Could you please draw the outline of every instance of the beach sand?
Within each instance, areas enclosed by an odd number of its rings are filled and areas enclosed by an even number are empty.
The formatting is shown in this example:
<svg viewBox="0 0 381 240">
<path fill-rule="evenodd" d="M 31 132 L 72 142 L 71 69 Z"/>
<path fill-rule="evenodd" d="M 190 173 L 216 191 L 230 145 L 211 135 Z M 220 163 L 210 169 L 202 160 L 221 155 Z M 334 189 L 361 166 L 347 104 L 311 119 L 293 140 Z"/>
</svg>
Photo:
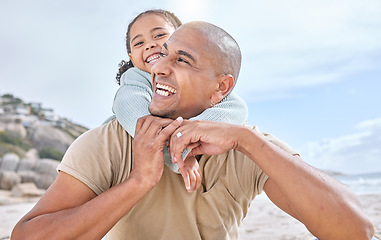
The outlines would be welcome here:
<svg viewBox="0 0 381 240">
<path fill-rule="evenodd" d="M 279 209 L 264 195 L 254 200 L 246 218 L 240 228 L 240 240 L 261 240 L 265 239 L 284 240 L 312 240 L 314 238 L 303 225 L 286 214 Z M 36 198 L 29 199 L 11 198 L 9 193 L 5 191 L 0 191 L 0 240 L 4 240 L 9 238 L 12 229 L 19 219 L 33 207 L 37 200 Z M 375 236 L 381 240 L 381 194 L 371 194 L 367 195 L 360 195 L 359 198 L 363 206 L 366 213 L 374 225 L 375 229 Z"/>
<path fill-rule="evenodd" d="M 261 240 L 265 239 L 288 240 L 313 240 L 314 236 L 299 222 L 288 215 L 278 208 L 264 195 L 257 198 L 253 202 L 246 217 L 240 227 L 240 240 Z M 368 195 L 360 195 L 358 196 L 365 212 L 372 222 L 375 229 L 375 236 L 381 240 L 381 194 L 370 194 Z"/>
</svg>

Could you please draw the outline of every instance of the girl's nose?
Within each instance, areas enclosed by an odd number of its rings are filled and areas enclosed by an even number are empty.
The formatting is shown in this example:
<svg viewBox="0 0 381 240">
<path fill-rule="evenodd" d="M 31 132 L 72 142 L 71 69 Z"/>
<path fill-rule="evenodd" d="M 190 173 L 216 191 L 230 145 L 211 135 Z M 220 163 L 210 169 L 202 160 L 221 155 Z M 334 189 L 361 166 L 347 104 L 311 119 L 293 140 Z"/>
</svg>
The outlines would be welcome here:
<svg viewBox="0 0 381 240">
<path fill-rule="evenodd" d="M 152 43 L 147 43 L 146 47 L 145 45 L 145 50 L 148 50 L 154 48 L 157 44 L 154 42 L 150 42 Z"/>
</svg>

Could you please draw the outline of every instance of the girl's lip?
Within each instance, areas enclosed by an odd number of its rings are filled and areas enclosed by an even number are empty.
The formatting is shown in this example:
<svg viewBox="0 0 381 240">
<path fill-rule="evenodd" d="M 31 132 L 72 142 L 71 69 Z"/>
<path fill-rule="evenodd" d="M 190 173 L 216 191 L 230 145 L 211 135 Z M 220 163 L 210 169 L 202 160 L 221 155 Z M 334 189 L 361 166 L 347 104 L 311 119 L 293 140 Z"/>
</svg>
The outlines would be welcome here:
<svg viewBox="0 0 381 240">
<path fill-rule="evenodd" d="M 156 52 L 148 56 L 147 57 L 145 60 L 145 62 L 150 63 L 153 61 L 157 61 L 160 57 L 160 52 Z"/>
</svg>

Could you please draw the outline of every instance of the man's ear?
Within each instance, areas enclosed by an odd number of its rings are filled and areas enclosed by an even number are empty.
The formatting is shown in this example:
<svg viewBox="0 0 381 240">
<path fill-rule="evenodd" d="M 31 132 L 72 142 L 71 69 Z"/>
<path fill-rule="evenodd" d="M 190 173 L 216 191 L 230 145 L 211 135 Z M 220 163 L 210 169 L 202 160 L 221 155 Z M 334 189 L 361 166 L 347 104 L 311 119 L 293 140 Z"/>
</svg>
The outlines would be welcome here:
<svg viewBox="0 0 381 240">
<path fill-rule="evenodd" d="M 230 74 L 225 74 L 227 75 L 223 75 L 220 77 L 218 87 L 212 95 L 211 99 L 212 105 L 214 105 L 218 103 L 227 95 L 228 95 L 234 86 L 234 77 Z"/>
</svg>

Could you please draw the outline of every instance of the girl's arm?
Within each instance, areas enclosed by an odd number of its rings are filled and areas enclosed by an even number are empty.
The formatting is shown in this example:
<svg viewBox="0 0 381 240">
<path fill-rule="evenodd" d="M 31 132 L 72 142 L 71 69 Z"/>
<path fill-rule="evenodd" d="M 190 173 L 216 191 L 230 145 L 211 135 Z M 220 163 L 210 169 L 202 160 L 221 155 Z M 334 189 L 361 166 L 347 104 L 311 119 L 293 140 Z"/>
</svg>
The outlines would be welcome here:
<svg viewBox="0 0 381 240">
<path fill-rule="evenodd" d="M 248 109 L 246 103 L 237 95 L 232 92 L 226 96 L 223 100 L 211 108 L 209 108 L 204 111 L 199 115 L 190 119 L 191 120 L 205 120 L 219 122 L 229 123 L 237 125 L 243 125 L 247 122 L 248 114 Z M 182 153 L 182 159 L 185 160 L 189 154 L 191 150 L 185 148 Z M 177 173 L 179 171 L 173 170 Z M 174 165 L 178 168 L 177 164 Z"/>
<path fill-rule="evenodd" d="M 139 118 L 150 114 L 148 107 L 152 97 L 152 93 L 151 74 L 134 67 L 129 69 L 122 75 L 121 82 L 121 86 L 114 97 L 113 110 L 118 121 L 127 132 L 134 138 L 136 123 Z M 164 163 L 173 171 L 180 174 L 177 164 L 172 163 L 169 152 L 166 146 L 164 148 Z"/>
<path fill-rule="evenodd" d="M 243 125 L 247 122 L 248 114 L 248 109 L 246 103 L 237 95 L 232 92 L 226 96 L 223 100 L 211 108 L 209 108 L 204 111 L 199 115 L 190 119 L 191 120 L 205 120 L 219 122 L 229 123 L 237 125 Z M 185 148 L 182 153 L 182 159 L 185 160 L 189 154 L 191 150 Z M 178 173 L 178 170 L 173 170 Z M 177 164 L 174 165 L 178 168 Z"/>
<path fill-rule="evenodd" d="M 207 120 L 211 121 L 229 123 L 239 125 L 243 125 L 247 122 L 248 114 L 248 110 L 247 106 L 243 100 L 237 95 L 233 93 L 228 94 L 223 100 L 211 108 L 207 109 L 199 115 L 189 120 Z"/>
<path fill-rule="evenodd" d="M 122 76 L 121 81 L 121 86 L 118 90 L 115 96 L 113 104 L 113 111 L 118 121 L 127 132 L 133 137 L 134 137 L 135 130 L 137 119 L 150 114 L 148 108 L 150 102 L 152 98 L 151 74 L 143 71 L 137 68 L 131 68 L 125 72 Z"/>
</svg>

